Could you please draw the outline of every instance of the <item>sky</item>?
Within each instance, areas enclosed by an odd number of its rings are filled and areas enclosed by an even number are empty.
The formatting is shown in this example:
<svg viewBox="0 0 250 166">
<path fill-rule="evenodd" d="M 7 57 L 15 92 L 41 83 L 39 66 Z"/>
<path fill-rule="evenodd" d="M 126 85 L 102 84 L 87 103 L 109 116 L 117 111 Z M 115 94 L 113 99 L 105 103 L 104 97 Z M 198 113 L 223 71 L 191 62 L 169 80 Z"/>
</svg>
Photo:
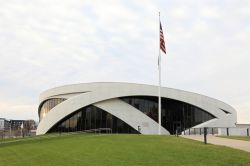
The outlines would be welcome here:
<svg viewBox="0 0 250 166">
<path fill-rule="evenodd" d="M 250 123 L 250 0 L 244 0 L 202 0 L 153 0 L 104 0 L 35 0 L 0 0 L 0 117 L 11 119 L 33 119 L 38 120 L 38 99 L 41 92 L 47 89 L 67 84 L 94 82 L 128 82 L 158 85 L 158 77 L 157 59 L 159 50 L 159 10 L 161 14 L 161 19 L 167 50 L 167 55 L 162 54 L 162 85 L 168 87 L 194 92 L 209 96 L 223 101 L 237 109 L 238 123 Z"/>
</svg>

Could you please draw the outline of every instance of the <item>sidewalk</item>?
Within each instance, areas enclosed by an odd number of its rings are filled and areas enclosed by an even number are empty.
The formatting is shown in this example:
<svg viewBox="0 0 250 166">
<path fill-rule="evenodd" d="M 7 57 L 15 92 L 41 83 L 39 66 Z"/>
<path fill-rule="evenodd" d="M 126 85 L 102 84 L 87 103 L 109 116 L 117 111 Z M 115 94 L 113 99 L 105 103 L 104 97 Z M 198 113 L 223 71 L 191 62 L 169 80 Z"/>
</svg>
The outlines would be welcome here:
<svg viewBox="0 0 250 166">
<path fill-rule="evenodd" d="M 217 137 L 216 136 L 208 135 L 207 138 L 207 142 L 211 144 L 220 145 L 226 146 L 229 147 L 236 149 L 239 149 L 245 151 L 250 152 L 250 141 L 246 141 L 230 139 Z M 204 135 L 181 135 L 181 137 L 195 140 L 204 142 Z"/>
</svg>

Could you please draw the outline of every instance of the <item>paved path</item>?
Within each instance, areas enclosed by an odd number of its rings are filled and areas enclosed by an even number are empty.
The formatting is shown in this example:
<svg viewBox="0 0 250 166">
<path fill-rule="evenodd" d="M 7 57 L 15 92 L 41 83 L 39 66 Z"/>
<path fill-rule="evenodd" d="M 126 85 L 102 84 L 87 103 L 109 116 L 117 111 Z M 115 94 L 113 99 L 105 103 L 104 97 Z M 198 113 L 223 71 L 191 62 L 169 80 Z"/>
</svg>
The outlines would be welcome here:
<svg viewBox="0 0 250 166">
<path fill-rule="evenodd" d="M 231 139 L 218 137 L 210 135 L 208 135 L 207 138 L 207 142 L 213 144 L 217 145 L 221 145 L 233 148 L 238 149 L 245 151 L 250 152 L 250 141 L 246 141 Z M 180 136 L 182 137 L 195 140 L 202 141 L 203 143 L 204 139 L 204 136 L 202 135 L 184 135 Z"/>
</svg>

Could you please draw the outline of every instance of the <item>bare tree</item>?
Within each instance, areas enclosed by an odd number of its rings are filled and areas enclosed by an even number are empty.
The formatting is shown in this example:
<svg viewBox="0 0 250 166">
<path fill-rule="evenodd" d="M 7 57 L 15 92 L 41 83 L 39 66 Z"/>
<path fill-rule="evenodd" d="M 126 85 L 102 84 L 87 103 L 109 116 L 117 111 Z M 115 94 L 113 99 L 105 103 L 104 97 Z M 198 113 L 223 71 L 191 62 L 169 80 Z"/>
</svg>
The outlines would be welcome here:
<svg viewBox="0 0 250 166">
<path fill-rule="evenodd" d="M 31 130 L 34 130 L 36 125 L 34 120 L 26 120 L 25 122 L 24 120 L 23 127 L 23 134 L 26 135 L 30 135 L 31 134 Z"/>
<path fill-rule="evenodd" d="M 2 140 L 4 137 L 4 130 L 2 130 L 1 132 L 0 130 L 0 136 Z"/>
</svg>

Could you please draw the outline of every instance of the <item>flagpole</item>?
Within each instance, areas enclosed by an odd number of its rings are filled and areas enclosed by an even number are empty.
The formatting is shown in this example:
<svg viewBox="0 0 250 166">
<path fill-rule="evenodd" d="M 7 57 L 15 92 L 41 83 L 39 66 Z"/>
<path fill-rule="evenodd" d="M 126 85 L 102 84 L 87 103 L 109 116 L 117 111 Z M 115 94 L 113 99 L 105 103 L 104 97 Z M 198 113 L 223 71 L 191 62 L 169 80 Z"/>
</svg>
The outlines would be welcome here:
<svg viewBox="0 0 250 166">
<path fill-rule="evenodd" d="M 158 94 L 158 134 L 161 135 L 161 60 L 160 45 L 160 11 L 159 13 L 159 53 L 158 62 L 159 78 Z"/>
</svg>

